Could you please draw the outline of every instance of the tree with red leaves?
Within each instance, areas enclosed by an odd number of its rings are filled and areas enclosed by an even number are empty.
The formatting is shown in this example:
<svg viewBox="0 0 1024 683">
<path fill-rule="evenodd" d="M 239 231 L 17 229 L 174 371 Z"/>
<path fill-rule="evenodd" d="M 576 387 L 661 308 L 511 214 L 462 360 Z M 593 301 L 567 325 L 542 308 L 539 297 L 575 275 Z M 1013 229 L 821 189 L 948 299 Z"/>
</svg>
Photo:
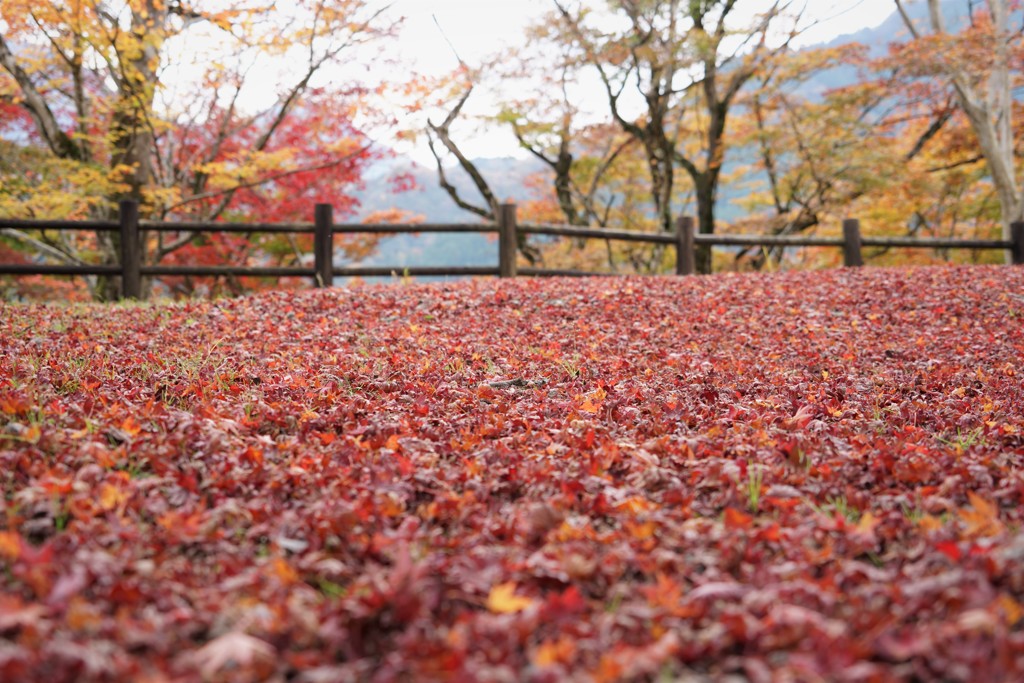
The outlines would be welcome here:
<svg viewBox="0 0 1024 683">
<path fill-rule="evenodd" d="M 383 45 L 396 26 L 383 7 L 361 0 L 306 0 L 281 8 L 234 1 L 197 4 L 184 1 L 124 0 L 106 3 L 5 0 L 0 14 L 0 140 L 15 159 L 2 167 L 5 189 L 0 194 L 0 211 L 9 216 L 51 218 L 111 218 L 119 199 L 140 201 L 144 217 L 214 221 L 256 212 L 261 221 L 308 219 L 313 201 L 330 201 L 342 215 L 353 206 L 350 189 L 359 181 L 364 164 L 374 155 L 369 139 L 353 120 L 370 115 L 368 85 L 339 76 L 342 64 L 371 58 L 364 50 Z M 97 252 L 102 263 L 116 263 L 120 238 L 103 232 L 73 241 L 25 231 L 4 230 L 4 236 L 31 251 L 65 263 L 80 263 L 87 251 Z M 144 239 L 145 261 L 154 264 L 184 246 L 204 247 L 190 235 Z M 100 278 L 92 284 L 98 299 L 116 296 L 117 282 Z M 288 66 L 279 77 L 274 74 L 282 62 Z"/>
</svg>

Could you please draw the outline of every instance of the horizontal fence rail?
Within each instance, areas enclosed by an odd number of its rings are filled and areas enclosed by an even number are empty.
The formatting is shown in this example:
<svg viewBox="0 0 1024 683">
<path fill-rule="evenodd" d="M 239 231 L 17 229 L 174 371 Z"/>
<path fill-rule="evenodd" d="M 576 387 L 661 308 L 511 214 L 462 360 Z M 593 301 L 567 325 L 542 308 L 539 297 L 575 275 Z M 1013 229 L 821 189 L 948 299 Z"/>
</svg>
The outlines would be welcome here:
<svg viewBox="0 0 1024 683">
<path fill-rule="evenodd" d="M 1024 264 L 1024 222 L 1012 223 L 1011 240 L 962 239 L 862 236 L 858 219 L 844 219 L 842 237 L 790 235 L 713 234 L 697 233 L 692 216 L 678 217 L 674 233 L 649 233 L 544 223 L 517 223 L 515 204 L 501 204 L 494 223 L 422 223 L 416 224 L 334 223 L 330 204 L 316 204 L 313 223 L 262 223 L 160 222 L 139 219 L 139 205 L 132 201 L 122 201 L 117 221 L 30 220 L 0 218 L 0 229 L 120 232 L 121 259 L 119 264 L 0 264 L 0 275 L 79 275 L 120 277 L 122 298 L 142 298 L 142 276 L 238 276 L 311 278 L 315 287 L 329 287 L 335 277 L 422 276 L 584 276 L 602 274 L 571 269 L 551 269 L 517 266 L 516 260 L 521 238 L 531 235 L 612 240 L 672 246 L 676 252 L 676 274 L 685 275 L 695 274 L 697 246 L 784 247 L 835 247 L 843 249 L 844 266 L 863 266 L 862 247 L 994 250 L 1008 250 L 1013 264 Z M 146 232 L 276 233 L 313 235 L 314 241 L 313 267 L 290 266 L 164 265 L 144 263 L 142 245 Z M 498 235 L 499 258 L 496 266 L 383 267 L 377 266 L 334 266 L 333 238 L 334 234 L 370 234 L 469 233 Z"/>
</svg>

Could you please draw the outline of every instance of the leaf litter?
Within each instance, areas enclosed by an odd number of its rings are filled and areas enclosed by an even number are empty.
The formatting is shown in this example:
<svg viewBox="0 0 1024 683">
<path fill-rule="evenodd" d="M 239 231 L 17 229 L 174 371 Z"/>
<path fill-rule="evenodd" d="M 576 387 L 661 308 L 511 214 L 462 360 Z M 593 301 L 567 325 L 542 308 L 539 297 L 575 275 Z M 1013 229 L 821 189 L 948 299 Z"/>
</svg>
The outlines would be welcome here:
<svg viewBox="0 0 1024 683">
<path fill-rule="evenodd" d="M 0 680 L 725 680 L 1012 680 L 1024 678 L 1024 305 L 1024 268 L 973 267 L 853 270 L 698 278 L 495 280 L 262 294 L 234 300 L 150 305 L 0 306 Z"/>
</svg>

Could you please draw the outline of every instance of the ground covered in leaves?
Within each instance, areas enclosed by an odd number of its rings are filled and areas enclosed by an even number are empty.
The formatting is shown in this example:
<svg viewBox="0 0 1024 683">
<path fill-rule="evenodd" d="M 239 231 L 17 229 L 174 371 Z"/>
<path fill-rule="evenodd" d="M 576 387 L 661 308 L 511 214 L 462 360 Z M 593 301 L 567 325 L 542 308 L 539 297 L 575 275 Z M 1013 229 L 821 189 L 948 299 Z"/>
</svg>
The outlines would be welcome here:
<svg viewBox="0 0 1024 683">
<path fill-rule="evenodd" d="M 0 679 L 7 681 L 391 680 L 598 681 L 631 680 L 1023 680 L 1024 667 L 1024 268 L 978 267 L 683 278 L 481 281 L 264 294 L 235 300 L 174 305 L 0 306 Z"/>
</svg>

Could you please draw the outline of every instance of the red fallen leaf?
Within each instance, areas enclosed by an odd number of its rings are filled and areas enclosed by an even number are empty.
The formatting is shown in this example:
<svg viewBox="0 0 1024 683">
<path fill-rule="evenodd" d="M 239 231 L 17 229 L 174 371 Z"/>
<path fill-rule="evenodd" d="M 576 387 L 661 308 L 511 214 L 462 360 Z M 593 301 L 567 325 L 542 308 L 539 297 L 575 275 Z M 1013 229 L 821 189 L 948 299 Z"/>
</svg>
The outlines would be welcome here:
<svg viewBox="0 0 1024 683">
<path fill-rule="evenodd" d="M 814 406 L 810 404 L 805 404 L 798 409 L 792 417 L 786 419 L 783 423 L 787 428 L 797 430 L 804 429 L 810 422 L 813 418 L 814 414 Z"/>
<path fill-rule="evenodd" d="M 0 412 L 13 415 L 22 415 L 28 412 L 32 406 L 31 402 L 24 396 L 8 393 L 6 389 L 0 396 Z"/>
<path fill-rule="evenodd" d="M 542 606 L 542 614 L 544 619 L 555 619 L 580 613 L 586 609 L 586 602 L 574 584 L 561 593 L 552 592 L 546 596 Z"/>
<path fill-rule="evenodd" d="M 198 493 L 198 479 L 193 471 L 177 472 L 177 484 L 190 493 Z"/>
<path fill-rule="evenodd" d="M 69 479 L 47 477 L 42 483 L 42 488 L 50 493 L 64 495 L 70 493 L 73 489 L 73 482 Z"/>
<path fill-rule="evenodd" d="M 37 366 L 40 379 L 17 375 L 32 406 L 46 406 L 37 444 L 14 438 L 29 421 L 0 414 L 0 464 L 7 498 L 1 505 L 0 592 L 57 601 L 36 621 L 0 634 L 48 648 L 88 648 L 109 663 L 112 681 L 139 673 L 202 680 L 195 661 L 167 661 L 166 653 L 228 623 L 284 648 L 269 674 L 336 680 L 406 677 L 411 680 L 569 678 L 602 672 L 619 681 L 686 675 L 688 669 L 766 680 L 835 673 L 866 680 L 966 671 L 979 680 L 1024 680 L 1013 649 L 1024 609 L 1016 605 L 1024 548 L 1015 534 L 1024 514 L 1013 502 L 1023 428 L 1019 357 L 1024 317 L 1005 315 L 1024 286 L 1024 270 L 998 268 L 891 271 L 737 276 L 690 283 L 651 279 L 620 284 L 529 280 L 271 294 L 228 301 L 67 313 L 51 308 L 5 307 L 0 314 L 0 396 L 13 390 L 4 373 Z M 747 507 L 735 504 L 735 470 L 757 466 L 766 474 L 761 508 L 745 530 Z M 480 597 L 516 576 L 514 597 L 537 600 L 529 610 L 490 615 Z M 553 378 L 544 389 L 477 395 L 476 383 L 495 376 Z M 645 672 L 630 671 L 630 658 L 672 630 L 681 646 Z M 170 371 L 210 339 L 223 340 L 196 380 Z M 127 441 L 107 454 L 89 448 L 114 441 L 128 414 L 145 426 L 146 444 Z M 873 511 L 878 517 L 820 519 L 806 500 Z M 43 680 L 34 669 L 11 670 L 11 648 L 0 647 L 0 679 Z M 263 671 L 228 662 L 212 680 L 258 680 Z M 900 649 L 903 628 L 928 632 L 931 649 Z M 833 627 L 845 618 L 877 635 L 854 642 Z M 976 427 L 980 448 L 943 448 L 935 435 L 971 439 Z M 77 330 L 39 340 L 21 330 L 47 330 L 50 319 Z M 24 558 L 42 544 L 54 547 L 52 561 L 28 568 Z M 91 584 L 66 601 L 76 566 L 86 567 Z M 598 385 L 609 394 L 593 414 L 577 407 Z M 49 679 L 72 678 L 57 655 L 44 663 Z M 247 467 L 238 456 L 251 447 L 267 454 L 261 467 Z M 803 405 L 815 415 L 799 432 L 786 427 Z M 821 615 L 774 613 L 784 604 L 798 604 Z M 581 373 L 549 372 L 556 359 L 575 363 Z M 885 552 L 865 558 L 866 542 L 885 538 Z M 101 367 L 81 352 L 103 342 Z M 875 648 L 878 634 L 894 634 L 897 646 Z M 712 322 L 703 300 L 727 311 Z M 912 345 L 918 335 L 928 339 L 927 358 Z M 36 653 L 16 643 L 24 668 Z M 565 516 L 555 525 L 546 506 Z M 338 435 L 326 445 L 316 431 Z"/>
<path fill-rule="evenodd" d="M 321 445 L 325 446 L 329 445 L 334 442 L 337 437 L 337 434 L 330 432 L 325 433 L 321 432 L 314 432 L 315 437 L 320 441 Z"/>
<path fill-rule="evenodd" d="M 749 514 L 743 512 L 733 508 L 727 508 L 724 513 L 724 522 L 727 529 L 750 529 L 753 523 L 753 517 Z"/>
<path fill-rule="evenodd" d="M 47 604 L 51 606 L 58 606 L 62 607 L 67 605 L 68 601 L 81 592 L 89 583 L 89 578 L 85 569 L 81 566 L 77 566 L 72 568 L 70 572 L 59 578 L 54 584 L 47 598 Z"/>
<path fill-rule="evenodd" d="M 766 508 L 772 509 L 773 508 L 782 511 L 793 510 L 804 503 L 803 499 L 793 498 L 780 498 L 768 496 L 761 501 Z"/>
<path fill-rule="evenodd" d="M 958 562 L 962 557 L 962 553 L 959 546 L 955 541 L 939 541 L 934 544 L 935 549 L 945 555 L 953 561 Z"/>
<path fill-rule="evenodd" d="M 15 628 L 22 628 L 28 626 L 35 626 L 48 610 L 47 606 L 40 604 L 26 604 L 17 596 L 0 594 L 0 634 Z"/>
<path fill-rule="evenodd" d="M 186 515 L 176 511 L 170 511 L 157 519 L 158 524 L 174 537 L 184 541 L 192 541 L 200 536 L 205 515 L 201 510 Z"/>
<path fill-rule="evenodd" d="M 412 475 L 416 470 L 416 466 L 413 461 L 409 458 L 400 454 L 396 454 L 394 457 L 394 461 L 396 464 L 400 473 L 405 477 Z"/>
<path fill-rule="evenodd" d="M 617 646 L 613 651 L 602 656 L 598 668 L 594 673 L 594 680 L 599 681 L 639 680 L 656 674 L 666 662 L 675 657 L 682 643 L 678 634 L 674 631 L 669 631 L 652 643 L 644 646 Z"/>
<path fill-rule="evenodd" d="M 933 651 L 935 644 L 930 633 L 922 629 L 912 629 L 908 628 L 896 633 L 885 633 L 878 638 L 874 645 L 876 652 L 886 660 L 897 662 L 904 662 L 918 656 L 927 655 Z"/>
<path fill-rule="evenodd" d="M 230 665 L 244 669 L 270 669 L 271 664 L 277 653 L 276 649 L 265 641 L 241 632 L 232 631 L 218 637 L 200 648 L 189 656 L 205 679 L 212 679 Z"/>
<path fill-rule="evenodd" d="M 740 598 L 748 592 L 750 588 L 735 582 L 722 581 L 703 584 L 688 593 L 686 597 L 692 600 L 706 600 L 733 599 Z"/>
<path fill-rule="evenodd" d="M 240 457 L 241 461 L 245 463 L 258 466 L 263 464 L 263 454 L 262 450 L 254 446 L 250 446 L 244 450 Z"/>
</svg>

